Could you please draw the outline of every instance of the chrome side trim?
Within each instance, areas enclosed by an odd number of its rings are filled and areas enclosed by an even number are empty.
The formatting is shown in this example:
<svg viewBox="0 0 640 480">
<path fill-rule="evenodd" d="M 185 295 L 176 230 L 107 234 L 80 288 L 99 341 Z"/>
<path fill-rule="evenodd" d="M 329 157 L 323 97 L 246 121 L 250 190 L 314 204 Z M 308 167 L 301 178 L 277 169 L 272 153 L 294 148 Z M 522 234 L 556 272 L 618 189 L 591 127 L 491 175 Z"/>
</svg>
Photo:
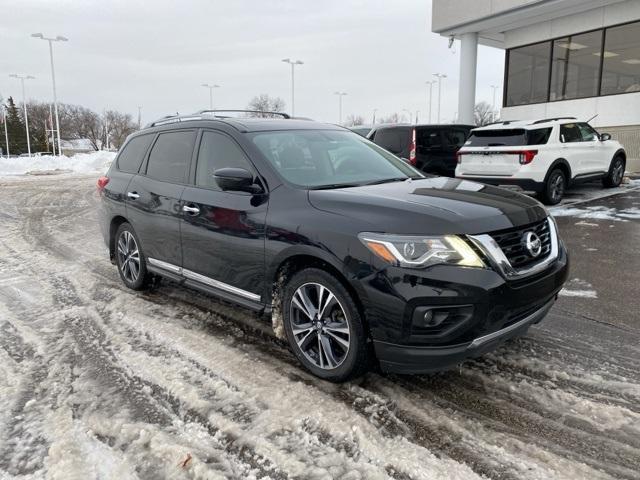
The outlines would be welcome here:
<svg viewBox="0 0 640 480">
<path fill-rule="evenodd" d="M 555 262 L 559 253 L 559 240 L 555 224 L 551 218 L 547 218 L 551 245 L 549 255 L 543 260 L 538 263 L 526 268 L 517 269 L 512 266 L 502 250 L 494 239 L 489 234 L 475 235 L 468 235 L 469 239 L 488 257 L 491 262 L 506 279 L 516 279 L 532 275 L 541 272 Z"/>
<path fill-rule="evenodd" d="M 187 279 L 193 280 L 206 285 L 258 302 L 260 301 L 260 295 L 255 294 L 214 279 L 166 262 L 152 258 L 147 258 L 150 264 L 168 271 L 182 276 Z"/>
<path fill-rule="evenodd" d="M 147 258 L 150 264 L 169 271 L 173 273 L 182 274 L 182 268 L 178 266 L 159 260 L 152 258 Z"/>
<path fill-rule="evenodd" d="M 487 342 L 506 334 L 536 320 L 548 312 L 555 302 L 555 298 L 553 298 L 539 309 L 517 322 L 507 327 L 487 335 L 477 338 L 470 343 L 467 349 L 471 349 L 476 348 Z"/>
</svg>

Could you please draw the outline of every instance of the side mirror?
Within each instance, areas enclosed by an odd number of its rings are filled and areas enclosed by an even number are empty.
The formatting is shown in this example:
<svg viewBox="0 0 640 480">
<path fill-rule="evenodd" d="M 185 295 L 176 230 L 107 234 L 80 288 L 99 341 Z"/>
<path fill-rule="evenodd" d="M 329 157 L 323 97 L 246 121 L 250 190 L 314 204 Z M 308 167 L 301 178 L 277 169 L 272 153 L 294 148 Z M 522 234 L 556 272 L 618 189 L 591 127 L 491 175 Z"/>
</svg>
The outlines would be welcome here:
<svg viewBox="0 0 640 480">
<path fill-rule="evenodd" d="M 603 141 L 611 140 L 611 135 L 607 133 L 604 133 L 600 134 L 600 141 L 605 142 Z"/>
<path fill-rule="evenodd" d="M 253 174 L 247 170 L 240 168 L 224 168 L 214 171 L 214 178 L 219 187 L 224 191 L 241 191 L 255 194 L 262 193 L 262 188 L 255 183 Z"/>
</svg>

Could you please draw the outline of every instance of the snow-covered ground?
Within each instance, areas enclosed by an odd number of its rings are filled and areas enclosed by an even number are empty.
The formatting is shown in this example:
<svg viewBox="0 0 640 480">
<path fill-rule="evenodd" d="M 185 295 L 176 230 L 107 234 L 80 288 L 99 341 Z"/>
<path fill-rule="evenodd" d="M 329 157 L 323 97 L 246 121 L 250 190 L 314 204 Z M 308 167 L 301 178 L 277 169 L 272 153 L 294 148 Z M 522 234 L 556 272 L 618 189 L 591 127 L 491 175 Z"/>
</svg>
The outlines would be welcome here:
<svg viewBox="0 0 640 480">
<path fill-rule="evenodd" d="M 76 154 L 71 157 L 63 156 L 39 156 L 10 158 L 0 157 L 0 176 L 32 174 L 30 175 L 39 175 L 57 173 L 102 173 L 106 171 L 116 155 L 114 152 L 102 151 L 97 152 Z"/>
<path fill-rule="evenodd" d="M 640 461 L 640 335 L 625 331 L 628 347 L 607 337 L 620 332 L 602 323 L 589 324 L 598 334 L 590 336 L 585 320 L 556 309 L 525 337 L 451 372 L 428 376 L 387 376 L 372 372 L 359 382 L 337 385 L 325 383 L 304 372 L 284 344 L 263 333 L 270 328 L 248 312 L 165 282 L 149 293 L 135 293 L 124 288 L 109 261 L 96 224 L 95 176 L 67 175 L 56 177 L 0 178 L 0 462 L 0 478 L 96 479 L 100 478 L 361 479 L 572 479 L 637 478 Z M 591 286 L 576 278 L 567 291 L 589 290 Z"/>
</svg>

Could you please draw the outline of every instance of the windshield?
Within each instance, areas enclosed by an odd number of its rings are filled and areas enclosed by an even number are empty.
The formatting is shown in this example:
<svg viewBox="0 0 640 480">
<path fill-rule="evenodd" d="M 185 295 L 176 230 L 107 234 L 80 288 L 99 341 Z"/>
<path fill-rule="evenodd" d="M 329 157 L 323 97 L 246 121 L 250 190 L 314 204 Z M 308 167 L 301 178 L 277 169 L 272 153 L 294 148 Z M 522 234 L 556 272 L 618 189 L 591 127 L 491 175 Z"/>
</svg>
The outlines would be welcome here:
<svg viewBox="0 0 640 480">
<path fill-rule="evenodd" d="M 352 132 L 324 130 L 290 130 L 284 131 L 258 132 L 252 135 L 252 140 L 259 149 L 284 179 L 291 183 L 304 188 L 334 188 L 424 177 L 423 175 L 408 164 L 369 141 Z"/>
</svg>

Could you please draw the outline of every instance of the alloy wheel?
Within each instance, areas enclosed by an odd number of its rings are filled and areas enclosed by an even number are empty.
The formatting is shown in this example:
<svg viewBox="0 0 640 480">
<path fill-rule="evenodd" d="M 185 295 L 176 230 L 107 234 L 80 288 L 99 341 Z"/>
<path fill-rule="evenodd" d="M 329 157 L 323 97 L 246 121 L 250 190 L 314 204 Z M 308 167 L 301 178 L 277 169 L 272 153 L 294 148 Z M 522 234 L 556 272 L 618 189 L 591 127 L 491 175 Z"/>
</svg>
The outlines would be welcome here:
<svg viewBox="0 0 640 480">
<path fill-rule="evenodd" d="M 624 166 L 623 161 L 619 160 L 615 163 L 613 171 L 612 178 L 614 185 L 618 185 L 621 183 L 623 175 L 624 175 Z"/>
<path fill-rule="evenodd" d="M 298 347 L 304 356 L 317 367 L 324 369 L 334 369 L 340 366 L 346 358 L 350 347 L 350 334 L 349 321 L 344 309 L 335 295 L 326 287 L 318 283 L 306 283 L 298 288 L 294 293 L 290 305 L 290 319 L 293 336 Z"/>
<path fill-rule="evenodd" d="M 135 239 L 132 233 L 124 229 L 118 240 L 117 249 L 118 263 L 123 276 L 128 282 L 133 283 L 137 280 L 140 274 L 140 258 L 139 249 Z"/>
<path fill-rule="evenodd" d="M 552 179 L 551 183 L 550 194 L 551 198 L 555 201 L 559 201 L 562 197 L 564 192 L 564 177 L 560 174 L 556 174 L 556 176 Z"/>
</svg>

